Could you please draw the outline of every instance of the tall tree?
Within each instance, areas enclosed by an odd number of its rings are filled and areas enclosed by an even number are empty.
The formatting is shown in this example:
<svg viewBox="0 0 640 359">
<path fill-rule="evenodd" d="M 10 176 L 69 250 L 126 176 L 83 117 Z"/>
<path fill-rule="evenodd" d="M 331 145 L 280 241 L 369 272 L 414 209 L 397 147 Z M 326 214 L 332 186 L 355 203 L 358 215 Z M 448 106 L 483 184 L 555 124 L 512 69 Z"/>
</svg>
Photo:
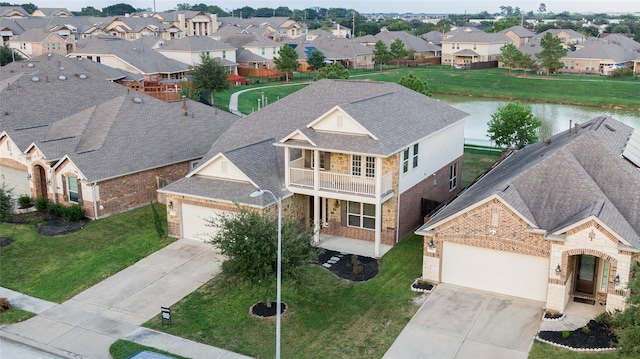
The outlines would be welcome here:
<svg viewBox="0 0 640 359">
<path fill-rule="evenodd" d="M 319 78 L 338 79 L 348 79 L 350 74 L 349 75 L 349 71 L 338 62 L 333 63 L 323 67 L 319 70 L 318 75 Z"/>
<path fill-rule="evenodd" d="M 525 76 L 526 76 L 527 71 L 532 69 L 536 66 L 536 61 L 532 59 L 530 54 L 522 54 L 521 52 L 521 55 L 518 60 L 516 66 L 522 69 L 523 69 Z"/>
<path fill-rule="evenodd" d="M 290 46 L 288 44 L 284 44 L 280 49 L 277 55 L 273 60 L 277 70 L 281 71 L 286 73 L 286 80 L 289 81 L 289 73 L 297 70 L 299 66 L 298 55 L 294 49 Z"/>
<path fill-rule="evenodd" d="M 6 45 L 2 45 L 1 47 L 0 45 L 0 66 L 3 66 L 14 61 L 19 61 L 23 59 L 21 55 L 18 53 L 16 53 L 14 49 L 10 48 Z"/>
<path fill-rule="evenodd" d="M 321 51 L 317 50 L 313 50 L 307 59 L 308 67 L 309 70 L 313 71 L 317 71 L 326 65 L 325 61 L 325 57 Z"/>
<path fill-rule="evenodd" d="M 225 68 L 219 59 L 211 58 L 208 53 L 200 53 L 200 64 L 189 66 L 191 76 L 195 89 L 202 92 L 210 92 L 211 105 L 214 105 L 214 92 L 228 89 L 230 85 L 227 79 L 228 74 Z"/>
<path fill-rule="evenodd" d="M 563 48 L 562 40 L 558 37 L 553 35 L 548 31 L 541 40 L 541 44 L 542 50 L 537 56 L 540 60 L 542 66 L 545 67 L 547 76 L 548 76 L 551 71 L 562 67 L 565 64 L 559 60 L 567 54 L 567 49 Z"/>
<path fill-rule="evenodd" d="M 114 5 L 113 5 L 103 8 L 102 7 L 102 12 L 108 16 L 115 16 L 128 14 L 135 13 L 136 9 L 130 5 L 128 4 L 123 3 L 119 3 Z"/>
<path fill-rule="evenodd" d="M 379 64 L 381 72 L 383 68 L 383 65 L 391 59 L 391 55 L 386 45 L 382 40 L 378 40 L 375 44 L 373 52 L 373 59 L 374 63 Z"/>
<path fill-rule="evenodd" d="M 238 214 L 224 214 L 207 220 L 209 226 L 215 228 L 215 235 L 210 237 L 210 242 L 224 255 L 226 259 L 222 266 L 223 271 L 251 284 L 260 290 L 264 296 L 264 303 L 270 306 L 271 302 L 270 297 L 274 290 L 277 266 L 277 244 L 278 222 L 277 217 L 262 214 L 239 207 Z M 309 228 L 303 228 L 298 221 L 286 217 L 282 219 L 281 234 L 282 264 L 282 281 L 302 279 L 302 274 L 305 266 L 317 260 L 318 251 L 311 244 L 313 233 Z"/>
<path fill-rule="evenodd" d="M 397 61 L 397 65 L 399 69 L 400 64 L 399 60 L 405 58 L 409 55 L 409 51 L 405 48 L 405 46 L 403 42 L 400 38 L 396 38 L 392 43 L 390 46 L 390 51 L 391 57 Z"/>
<path fill-rule="evenodd" d="M 508 68 L 510 74 L 512 69 L 518 65 L 519 61 L 523 55 L 521 51 L 512 43 L 507 43 L 500 48 L 501 54 L 496 57 L 497 61 L 502 62 L 503 66 Z"/>
<path fill-rule="evenodd" d="M 546 12 L 547 11 L 546 4 L 544 3 L 540 3 L 538 10 L 539 14 L 540 12 L 541 14 Z"/>
<path fill-rule="evenodd" d="M 531 106 L 527 105 L 523 105 L 518 101 L 510 103 L 503 107 L 499 108 L 497 112 L 491 115 L 491 119 L 488 123 L 488 133 L 491 140 L 495 142 L 498 146 L 521 148 L 526 145 L 538 141 L 537 128 L 543 124 L 532 112 Z"/>
<path fill-rule="evenodd" d="M 432 96 L 432 92 L 430 90 L 427 82 L 420 79 L 415 75 L 413 73 L 409 73 L 408 75 L 401 78 L 398 83 L 403 86 L 415 91 L 423 94 L 430 97 Z"/>
</svg>

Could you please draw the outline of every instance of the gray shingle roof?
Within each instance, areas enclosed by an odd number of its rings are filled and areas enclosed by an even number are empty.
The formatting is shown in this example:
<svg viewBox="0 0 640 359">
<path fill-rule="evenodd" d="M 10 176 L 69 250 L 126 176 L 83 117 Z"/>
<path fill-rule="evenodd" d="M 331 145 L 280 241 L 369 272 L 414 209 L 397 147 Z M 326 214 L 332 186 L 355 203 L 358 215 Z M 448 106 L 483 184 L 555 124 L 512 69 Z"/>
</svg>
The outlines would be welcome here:
<svg viewBox="0 0 640 359">
<path fill-rule="evenodd" d="M 215 50 L 227 50 L 232 51 L 237 49 L 235 47 L 220 41 L 218 41 L 206 36 L 190 36 L 164 42 L 162 50 L 174 51 L 197 52 L 203 52 Z"/>
<path fill-rule="evenodd" d="M 630 162 L 622 158 L 621 154 L 633 129 L 628 126 L 609 117 L 598 117 L 582 125 L 577 136 L 564 132 L 552 137 L 550 144 L 546 145 L 542 142 L 535 143 L 515 152 L 433 217 L 423 228 L 430 228 L 472 205 L 495 195 L 501 198 L 536 226 L 551 233 L 563 230 L 568 226 L 593 215 L 636 248 L 640 250 L 640 195 L 640 171 Z"/>
<path fill-rule="evenodd" d="M 389 48 L 396 39 L 399 39 L 403 42 L 405 49 L 409 50 L 410 49 L 417 52 L 425 52 L 430 51 L 427 41 L 419 37 L 415 36 L 403 31 L 385 31 L 387 30 L 379 32 L 378 34 L 372 36 L 370 35 L 363 37 L 368 43 L 372 42 L 376 42 L 381 39 Z M 360 38 L 356 38 L 356 41 L 361 42 Z"/>
<path fill-rule="evenodd" d="M 2 118 L 2 127 L 23 151 L 33 142 L 42 151 L 47 160 L 57 160 L 66 155 L 76 164 L 89 181 L 96 181 L 202 157 L 237 118 L 236 116 L 187 99 L 187 117 L 182 107 L 182 102 L 168 103 L 153 98 L 90 74 L 86 80 L 78 76 L 85 73 L 71 62 L 89 62 L 52 56 L 38 58 L 34 67 L 27 67 L 25 62 L 13 63 L 3 67 L 0 71 L 3 82 L 10 78 L 14 81 L 0 92 L 0 110 L 10 114 Z M 134 97 L 140 97 L 144 103 L 140 104 L 133 102 Z M 36 75 L 41 78 L 40 82 L 34 82 L 30 79 Z M 66 75 L 66 80 L 57 79 L 60 74 Z M 13 77 L 16 73 L 20 73 L 19 78 Z"/>
<path fill-rule="evenodd" d="M 501 33 L 487 33 L 483 31 L 475 30 L 468 31 L 468 29 L 452 32 L 445 34 L 447 38 L 442 40 L 443 43 L 459 42 L 472 43 L 510 43 L 513 41 L 508 37 Z"/>
<path fill-rule="evenodd" d="M 567 59 L 583 59 L 610 60 L 616 63 L 623 63 L 632 61 L 636 58 L 638 54 L 637 50 L 640 49 L 640 44 L 630 39 L 630 41 L 624 43 L 624 45 L 613 37 L 607 37 L 603 39 L 591 39 L 580 44 L 580 48 L 567 54 L 564 58 Z"/>
</svg>

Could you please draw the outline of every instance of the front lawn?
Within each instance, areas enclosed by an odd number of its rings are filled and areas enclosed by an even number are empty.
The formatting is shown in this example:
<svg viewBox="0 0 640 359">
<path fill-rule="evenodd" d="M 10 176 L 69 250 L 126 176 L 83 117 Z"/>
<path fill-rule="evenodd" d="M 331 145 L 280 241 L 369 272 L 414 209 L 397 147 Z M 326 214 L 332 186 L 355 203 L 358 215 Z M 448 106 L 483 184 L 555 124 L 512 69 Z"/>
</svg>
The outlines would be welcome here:
<svg viewBox="0 0 640 359">
<path fill-rule="evenodd" d="M 290 307 L 282 318 L 282 356 L 294 358 L 381 358 L 419 307 L 411 301 L 418 295 L 408 289 L 413 280 L 421 275 L 422 255 L 422 237 L 410 235 L 398 244 L 380 260 L 380 273 L 372 280 L 362 283 L 349 282 L 338 278 L 322 267 L 315 265 L 309 267 L 303 286 L 297 288 L 287 281 L 283 283 L 282 299 Z M 260 319 L 249 314 L 250 306 L 263 299 L 260 293 L 226 275 L 219 275 L 172 307 L 172 324 L 163 326 L 160 319 L 156 318 L 144 324 L 151 328 L 261 359 L 273 357 L 275 352 L 275 321 L 271 319 Z"/>
<path fill-rule="evenodd" d="M 599 352 L 574 351 L 557 347 L 552 345 L 535 340 L 529 354 L 528 359 L 549 359 L 547 358 L 561 359 L 631 359 L 629 356 L 620 355 L 617 351 Z"/>
<path fill-rule="evenodd" d="M 0 231 L 4 237 L 11 237 L 15 242 L 5 247 L 0 247 L 0 286 L 42 299 L 60 303 L 154 252 L 170 243 L 171 239 L 159 239 L 154 229 L 152 213 L 149 205 L 141 208 L 91 222 L 83 229 L 67 235 L 47 237 L 39 234 L 33 225 L 0 223 Z M 156 204 L 160 213 L 164 213 L 163 206 Z M 166 216 L 162 216 L 163 224 L 166 229 Z"/>
</svg>

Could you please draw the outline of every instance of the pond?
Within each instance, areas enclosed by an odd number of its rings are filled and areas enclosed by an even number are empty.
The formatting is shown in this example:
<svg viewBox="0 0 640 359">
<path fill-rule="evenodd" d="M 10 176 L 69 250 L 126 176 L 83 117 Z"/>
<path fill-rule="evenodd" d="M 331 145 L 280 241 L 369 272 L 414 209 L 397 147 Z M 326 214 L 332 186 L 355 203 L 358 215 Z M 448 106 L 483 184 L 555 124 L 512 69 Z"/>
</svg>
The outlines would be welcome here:
<svg viewBox="0 0 640 359">
<path fill-rule="evenodd" d="M 605 109 L 593 107 L 540 103 L 526 103 L 531 105 L 533 114 L 542 121 L 541 133 L 546 137 L 568 129 L 570 120 L 574 123 L 581 123 L 602 115 L 607 115 L 634 128 L 640 128 L 640 111 L 632 111 Z M 490 146 L 491 142 L 487 135 L 487 123 L 491 118 L 491 114 L 495 113 L 499 108 L 508 105 L 508 101 L 474 98 L 461 96 L 437 95 L 437 99 L 469 114 L 465 119 L 465 142 L 469 144 L 476 144 Z"/>
</svg>

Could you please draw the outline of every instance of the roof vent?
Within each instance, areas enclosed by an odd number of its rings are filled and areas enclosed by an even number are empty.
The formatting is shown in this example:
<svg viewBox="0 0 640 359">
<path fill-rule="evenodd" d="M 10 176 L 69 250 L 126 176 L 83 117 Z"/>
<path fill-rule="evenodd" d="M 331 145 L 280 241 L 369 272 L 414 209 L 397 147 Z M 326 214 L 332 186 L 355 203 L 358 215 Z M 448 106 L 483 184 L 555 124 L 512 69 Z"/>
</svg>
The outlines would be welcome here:
<svg viewBox="0 0 640 359">
<path fill-rule="evenodd" d="M 139 97 L 134 97 L 133 100 L 133 102 L 137 104 L 141 104 L 143 103 L 143 99 Z"/>
<path fill-rule="evenodd" d="M 48 53 L 47 56 L 50 57 L 53 55 L 50 53 Z"/>
<path fill-rule="evenodd" d="M 65 71 L 65 68 L 63 67 L 59 67 L 59 70 L 64 71 Z"/>
<path fill-rule="evenodd" d="M 33 68 L 34 66 L 34 64 L 33 63 L 29 63 L 26 65 L 30 68 Z"/>
<path fill-rule="evenodd" d="M 80 74 L 79 77 L 81 79 L 87 79 L 87 75 L 83 74 Z"/>
<path fill-rule="evenodd" d="M 59 80 L 63 81 L 67 80 L 67 77 L 63 75 L 59 75 L 58 78 Z"/>
<path fill-rule="evenodd" d="M 137 50 L 134 46 L 132 49 L 133 51 L 137 51 Z"/>
<path fill-rule="evenodd" d="M 35 76 L 30 79 L 34 82 L 39 82 L 40 80 L 40 78 L 36 76 Z"/>
</svg>

